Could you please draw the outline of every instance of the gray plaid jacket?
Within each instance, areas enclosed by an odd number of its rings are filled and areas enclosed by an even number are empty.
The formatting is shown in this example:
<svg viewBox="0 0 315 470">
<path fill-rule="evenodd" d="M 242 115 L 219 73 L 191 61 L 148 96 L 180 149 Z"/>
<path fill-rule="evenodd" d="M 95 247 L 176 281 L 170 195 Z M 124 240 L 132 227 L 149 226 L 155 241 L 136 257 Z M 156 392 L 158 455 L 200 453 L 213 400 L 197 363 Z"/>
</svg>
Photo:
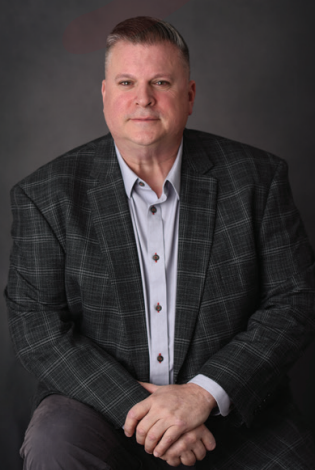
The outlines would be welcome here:
<svg viewBox="0 0 315 470">
<path fill-rule="evenodd" d="M 280 159 L 254 148 L 219 137 L 197 131 L 185 130 L 180 202 L 178 277 L 175 340 L 175 381 L 182 384 L 200 372 L 218 382 L 230 396 L 235 408 L 229 418 L 248 425 L 273 399 L 289 368 L 310 341 L 315 328 L 315 308 L 314 259 L 288 185 L 286 164 Z M 40 383 L 37 402 L 50 393 L 60 393 L 92 406 L 117 427 L 121 426 L 129 409 L 149 394 L 136 382 L 149 380 L 149 363 L 142 284 L 135 240 L 125 191 L 111 136 L 107 135 L 67 153 L 44 166 L 15 186 L 12 191 L 13 225 L 12 232 L 14 243 L 11 255 L 11 267 L 6 295 L 9 308 L 9 325 L 15 349 L 24 366 L 36 376 Z"/>
</svg>

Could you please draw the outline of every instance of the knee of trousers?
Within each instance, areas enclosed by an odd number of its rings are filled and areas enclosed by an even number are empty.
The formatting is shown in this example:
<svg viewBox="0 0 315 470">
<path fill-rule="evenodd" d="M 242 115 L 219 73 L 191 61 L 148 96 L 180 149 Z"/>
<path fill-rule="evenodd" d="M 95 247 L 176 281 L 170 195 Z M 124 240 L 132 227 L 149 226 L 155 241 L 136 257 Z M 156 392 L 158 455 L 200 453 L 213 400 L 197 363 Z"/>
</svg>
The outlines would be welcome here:
<svg viewBox="0 0 315 470">
<path fill-rule="evenodd" d="M 87 462 L 98 461 L 98 468 L 110 468 L 101 464 L 104 451 L 105 442 L 102 438 L 102 427 L 103 421 L 90 409 L 81 403 L 59 395 L 53 395 L 44 399 L 35 411 L 28 427 L 20 453 L 24 460 L 24 468 L 34 470 L 63 469 L 67 468 L 86 469 Z"/>
<path fill-rule="evenodd" d="M 29 469 L 33 469 L 64 468 L 64 464 L 74 451 L 71 432 L 71 423 L 67 422 L 66 417 L 62 420 L 59 417 L 58 421 L 49 419 L 49 417 L 41 416 L 34 414 L 34 415 L 26 432 L 23 444 L 20 451 L 20 455 L 25 460 L 24 468 Z M 60 466 L 56 463 L 60 461 Z"/>
<path fill-rule="evenodd" d="M 90 407 L 72 399 L 59 395 L 51 395 L 42 401 L 34 413 L 26 432 L 24 442 L 19 452 L 24 460 L 24 470 L 62 470 L 84 470 L 88 469 L 107 470 L 112 469 L 112 462 L 124 461 L 123 442 L 114 429 L 108 422 Z"/>
</svg>

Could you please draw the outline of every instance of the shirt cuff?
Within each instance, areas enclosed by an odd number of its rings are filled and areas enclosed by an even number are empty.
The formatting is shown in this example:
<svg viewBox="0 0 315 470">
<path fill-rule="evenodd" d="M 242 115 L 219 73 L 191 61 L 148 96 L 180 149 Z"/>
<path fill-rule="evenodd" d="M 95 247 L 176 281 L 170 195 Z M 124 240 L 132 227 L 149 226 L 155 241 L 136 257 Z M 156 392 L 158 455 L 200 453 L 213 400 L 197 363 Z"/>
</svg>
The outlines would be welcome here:
<svg viewBox="0 0 315 470">
<path fill-rule="evenodd" d="M 206 390 L 216 399 L 217 405 L 219 411 L 217 413 L 214 409 L 212 414 L 220 414 L 223 416 L 227 416 L 231 409 L 231 401 L 229 397 L 222 387 L 216 382 L 210 378 L 202 374 L 199 374 L 189 381 L 189 383 L 194 383 L 200 386 Z"/>
</svg>

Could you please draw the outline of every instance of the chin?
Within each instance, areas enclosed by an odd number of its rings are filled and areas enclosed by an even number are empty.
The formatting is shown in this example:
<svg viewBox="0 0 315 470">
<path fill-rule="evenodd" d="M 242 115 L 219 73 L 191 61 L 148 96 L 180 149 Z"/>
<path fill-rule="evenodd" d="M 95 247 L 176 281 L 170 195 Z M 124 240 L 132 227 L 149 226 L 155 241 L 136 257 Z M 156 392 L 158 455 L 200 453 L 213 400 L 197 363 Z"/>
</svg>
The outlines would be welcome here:
<svg viewBox="0 0 315 470">
<path fill-rule="evenodd" d="M 143 146 L 149 146 L 161 139 L 157 136 L 153 136 L 143 135 L 144 134 L 137 136 L 133 136 L 130 140 L 135 144 Z"/>
</svg>

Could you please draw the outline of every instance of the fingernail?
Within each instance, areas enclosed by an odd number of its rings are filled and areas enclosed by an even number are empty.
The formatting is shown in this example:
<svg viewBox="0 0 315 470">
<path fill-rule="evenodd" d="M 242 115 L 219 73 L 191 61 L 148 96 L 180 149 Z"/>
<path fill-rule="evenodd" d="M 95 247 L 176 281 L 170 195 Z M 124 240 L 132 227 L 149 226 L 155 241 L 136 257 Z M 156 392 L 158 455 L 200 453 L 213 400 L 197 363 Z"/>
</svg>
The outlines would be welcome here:
<svg viewBox="0 0 315 470">
<path fill-rule="evenodd" d="M 158 452 L 154 452 L 154 456 L 158 458 L 159 456 L 160 458 L 160 454 Z"/>
</svg>

